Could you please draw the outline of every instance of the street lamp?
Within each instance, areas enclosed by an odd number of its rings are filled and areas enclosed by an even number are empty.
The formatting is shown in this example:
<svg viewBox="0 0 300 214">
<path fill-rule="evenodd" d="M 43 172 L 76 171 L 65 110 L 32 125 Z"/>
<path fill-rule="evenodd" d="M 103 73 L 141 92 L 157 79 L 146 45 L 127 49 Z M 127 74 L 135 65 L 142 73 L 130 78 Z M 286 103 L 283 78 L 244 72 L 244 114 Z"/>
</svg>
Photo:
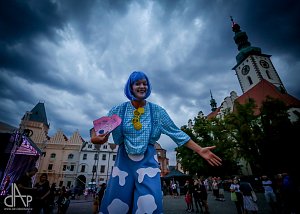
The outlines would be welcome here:
<svg viewBox="0 0 300 214">
<path fill-rule="evenodd" d="M 106 178 L 107 176 L 106 182 L 107 184 L 109 175 L 110 160 L 110 155 L 115 148 L 116 148 L 116 144 L 108 143 L 111 150 L 112 151 L 108 151 L 109 156 L 108 157 L 108 164 L 107 171 L 107 175 Z"/>
</svg>

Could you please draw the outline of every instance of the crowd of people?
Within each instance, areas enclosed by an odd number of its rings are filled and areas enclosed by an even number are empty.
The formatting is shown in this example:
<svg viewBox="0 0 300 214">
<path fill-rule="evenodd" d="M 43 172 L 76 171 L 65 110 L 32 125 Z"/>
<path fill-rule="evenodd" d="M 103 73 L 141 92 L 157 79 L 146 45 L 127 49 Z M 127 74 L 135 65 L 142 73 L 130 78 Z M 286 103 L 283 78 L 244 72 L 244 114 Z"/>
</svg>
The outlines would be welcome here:
<svg viewBox="0 0 300 214">
<path fill-rule="evenodd" d="M 22 195 L 28 195 L 32 196 L 32 200 L 29 205 L 28 209 L 18 210 L 18 213 L 45 214 L 66 214 L 70 204 L 71 198 L 75 200 L 80 199 L 80 195 L 84 195 L 84 199 L 87 200 L 89 195 L 93 197 L 94 201 L 93 213 L 98 213 L 102 198 L 105 192 L 106 184 L 104 183 L 97 189 L 91 190 L 87 188 L 83 191 L 78 190 L 78 187 L 72 187 L 74 188 L 64 186 L 58 187 L 55 183 L 49 184 L 47 173 L 42 173 L 38 178 L 37 183 L 33 184 L 32 179 L 39 170 L 35 167 L 30 169 L 16 181 L 16 186 L 17 184 L 19 190 Z M 20 208 L 24 207 L 21 200 L 16 200 L 17 202 L 16 207 Z"/>
<path fill-rule="evenodd" d="M 58 190 L 55 183 L 50 186 L 48 179 L 47 173 L 42 173 L 39 177 L 37 182 L 33 185 L 32 181 L 32 177 L 35 176 L 38 170 L 35 166 L 31 169 L 30 169 L 22 176 L 16 181 L 16 183 L 22 195 L 32 195 L 32 200 L 29 209 L 30 213 L 35 214 L 40 214 L 41 212 L 44 214 L 49 214 L 54 213 L 55 206 L 57 206 L 57 214 L 65 214 L 69 206 L 70 202 L 69 196 L 70 194 L 64 186 Z M 16 200 L 20 203 L 16 207 L 24 207 L 20 200 Z M 28 210 L 23 210 L 19 213 L 28 213 Z"/>
<path fill-rule="evenodd" d="M 299 213 L 299 205 L 297 204 L 300 200 L 299 189 L 294 180 L 286 173 L 281 174 L 273 175 L 274 176 L 263 175 L 256 179 L 255 185 L 257 189 L 252 186 L 250 181 L 244 176 L 240 177 L 235 177 L 230 187 L 231 196 L 231 200 L 235 203 L 237 212 L 239 214 L 255 214 L 259 212 L 259 209 L 257 205 L 257 199 L 256 192 L 261 190 L 264 194 L 265 201 L 270 207 L 271 212 L 275 214 L 294 214 Z"/>
<path fill-rule="evenodd" d="M 205 213 L 209 213 L 208 193 L 212 195 L 214 199 L 221 202 L 225 200 L 225 191 L 230 193 L 229 199 L 235 204 L 236 210 L 232 213 L 243 214 L 255 214 L 259 213 L 258 200 L 264 200 L 263 204 L 267 204 L 271 213 L 278 214 L 295 214 L 300 212 L 298 204 L 300 200 L 299 189 L 296 184 L 287 173 L 283 173 L 272 176 L 263 175 L 258 177 L 242 176 L 234 176 L 228 179 L 222 179 L 219 177 L 215 177 L 211 176 L 206 178 L 194 179 L 187 179 L 184 184 L 179 184 L 178 180 L 174 179 L 162 182 L 163 195 L 170 195 L 174 198 L 177 198 L 181 194 L 186 204 L 186 212 Z M 264 193 L 264 198 L 257 199 L 257 193 Z"/>
</svg>

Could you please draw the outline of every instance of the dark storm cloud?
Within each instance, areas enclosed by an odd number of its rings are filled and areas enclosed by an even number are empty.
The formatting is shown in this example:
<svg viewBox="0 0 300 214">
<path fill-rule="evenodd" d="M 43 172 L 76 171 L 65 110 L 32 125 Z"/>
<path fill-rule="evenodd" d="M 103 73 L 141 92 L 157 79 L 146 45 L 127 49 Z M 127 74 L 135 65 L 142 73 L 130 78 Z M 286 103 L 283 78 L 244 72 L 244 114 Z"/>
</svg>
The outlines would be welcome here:
<svg viewBox="0 0 300 214">
<path fill-rule="evenodd" d="M 56 4 L 50 1 L 41 1 L 37 0 L 29 1 L 11 0 L 9 1 L 1 1 L 0 6 L 0 13 L 1 23 L 0 34 L 2 42 L 6 42 L 11 45 L 25 40 L 31 40 L 35 37 L 39 35 L 43 35 L 47 37 L 53 36 L 53 29 L 62 27 L 62 16 L 60 15 Z"/>
<path fill-rule="evenodd" d="M 8 72 L 10 76 L 18 76 L 34 82 L 42 82 L 51 84 L 51 77 L 48 77 L 50 66 L 47 66 L 47 58 L 50 58 L 51 54 L 46 50 L 42 49 L 38 44 L 41 39 L 46 39 L 54 43 L 58 36 L 56 32 L 57 30 L 62 28 L 64 21 L 63 16 L 59 12 L 57 4 L 50 1 L 40 1 L 1 1 L 0 6 L 0 35 L 1 39 L 0 46 L 0 69 Z"/>
</svg>

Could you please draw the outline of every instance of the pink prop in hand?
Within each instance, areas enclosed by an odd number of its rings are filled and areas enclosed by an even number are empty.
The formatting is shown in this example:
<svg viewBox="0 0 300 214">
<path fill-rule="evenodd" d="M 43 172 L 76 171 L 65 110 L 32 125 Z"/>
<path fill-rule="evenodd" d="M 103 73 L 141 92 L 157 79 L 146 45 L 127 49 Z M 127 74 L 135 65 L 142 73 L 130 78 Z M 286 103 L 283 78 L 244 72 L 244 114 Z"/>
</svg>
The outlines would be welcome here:
<svg viewBox="0 0 300 214">
<path fill-rule="evenodd" d="M 121 124 L 122 119 L 117 115 L 115 114 L 110 117 L 106 116 L 100 118 L 93 121 L 95 131 L 97 135 L 106 133 L 110 133 L 112 131 Z"/>
</svg>

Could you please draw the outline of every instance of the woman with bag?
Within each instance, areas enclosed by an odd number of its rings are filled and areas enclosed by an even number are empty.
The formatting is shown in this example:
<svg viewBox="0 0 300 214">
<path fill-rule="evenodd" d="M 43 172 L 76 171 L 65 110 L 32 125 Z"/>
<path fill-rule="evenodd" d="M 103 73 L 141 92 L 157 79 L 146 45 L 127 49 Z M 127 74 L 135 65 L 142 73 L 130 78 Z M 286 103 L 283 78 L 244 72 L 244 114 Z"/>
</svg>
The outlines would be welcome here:
<svg viewBox="0 0 300 214">
<path fill-rule="evenodd" d="M 231 197 L 231 199 L 235 204 L 237 211 L 238 214 L 242 214 L 244 213 L 243 196 L 241 192 L 240 191 L 240 186 L 237 178 L 235 178 L 234 177 L 233 182 L 230 187 Z"/>
<path fill-rule="evenodd" d="M 251 213 L 255 214 L 258 213 L 258 207 L 256 203 L 257 198 L 255 193 L 250 183 L 242 180 L 240 183 L 240 191 L 241 191 L 243 195 L 243 199 L 245 214 Z"/>
</svg>

